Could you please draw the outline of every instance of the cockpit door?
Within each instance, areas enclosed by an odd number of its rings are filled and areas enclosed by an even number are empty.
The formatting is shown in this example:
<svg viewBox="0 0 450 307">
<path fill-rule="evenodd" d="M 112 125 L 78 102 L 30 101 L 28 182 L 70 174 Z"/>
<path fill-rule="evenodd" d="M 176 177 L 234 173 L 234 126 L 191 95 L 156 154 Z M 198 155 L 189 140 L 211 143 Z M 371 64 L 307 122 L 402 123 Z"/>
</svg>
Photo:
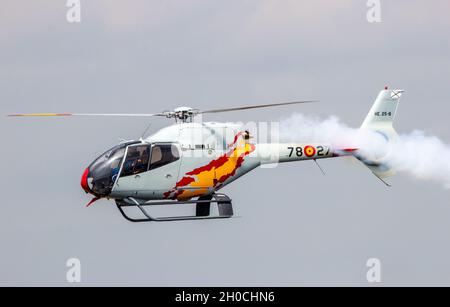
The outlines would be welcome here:
<svg viewBox="0 0 450 307">
<path fill-rule="evenodd" d="M 166 191 L 174 187 L 177 181 L 179 173 L 181 153 L 179 144 L 171 143 L 157 143 L 152 145 L 149 167 L 149 175 L 153 178 L 152 186 L 155 190 Z"/>
<path fill-rule="evenodd" d="M 130 176 L 137 177 L 139 174 L 147 171 L 150 159 L 151 146 L 148 144 L 139 144 L 137 145 L 133 145 L 128 147 L 126 152 L 126 156 L 122 166 L 122 171 L 121 169 L 120 177 L 128 177 Z"/>
<path fill-rule="evenodd" d="M 125 157 L 123 161 L 120 169 L 120 173 L 117 174 L 119 177 L 115 185 L 113 190 L 126 191 L 132 191 L 141 190 L 145 188 L 145 186 L 141 179 L 143 174 L 148 171 L 151 149 L 151 144 L 146 144 L 140 143 L 128 146 L 125 153 Z"/>
<path fill-rule="evenodd" d="M 177 181 L 180 164 L 180 149 L 178 144 L 168 143 L 156 143 L 154 144 L 142 144 L 132 145 L 127 148 L 126 155 L 122 165 L 119 177 L 116 186 L 116 191 L 140 191 L 136 194 L 144 195 L 167 191 L 174 187 Z"/>
</svg>

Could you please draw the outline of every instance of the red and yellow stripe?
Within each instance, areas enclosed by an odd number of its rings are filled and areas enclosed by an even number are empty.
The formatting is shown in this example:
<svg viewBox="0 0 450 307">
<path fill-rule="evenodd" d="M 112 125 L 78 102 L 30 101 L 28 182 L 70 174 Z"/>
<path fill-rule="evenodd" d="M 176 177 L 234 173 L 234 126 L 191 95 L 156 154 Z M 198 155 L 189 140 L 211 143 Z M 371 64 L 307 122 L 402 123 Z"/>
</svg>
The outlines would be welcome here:
<svg viewBox="0 0 450 307">
<path fill-rule="evenodd" d="M 68 113 L 31 113 L 29 114 L 12 114 L 7 116 L 12 117 L 47 117 L 64 116 L 71 116 L 74 114 Z"/>
</svg>

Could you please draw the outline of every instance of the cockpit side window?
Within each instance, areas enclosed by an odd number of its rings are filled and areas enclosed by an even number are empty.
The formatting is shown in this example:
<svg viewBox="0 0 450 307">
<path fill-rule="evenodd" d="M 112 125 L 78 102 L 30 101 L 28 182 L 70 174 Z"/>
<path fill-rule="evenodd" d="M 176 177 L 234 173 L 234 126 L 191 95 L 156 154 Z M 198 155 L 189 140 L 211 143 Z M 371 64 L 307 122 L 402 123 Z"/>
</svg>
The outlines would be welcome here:
<svg viewBox="0 0 450 307">
<path fill-rule="evenodd" d="M 150 155 L 150 145 L 140 145 L 138 146 L 132 146 L 128 147 L 127 155 L 123 167 L 122 172 L 120 176 L 122 177 L 139 174 L 148 170 L 148 167 Z"/>
<path fill-rule="evenodd" d="M 155 169 L 178 160 L 180 157 L 178 149 L 175 145 L 171 144 L 160 144 L 152 147 L 152 151 L 150 164 L 149 169 Z"/>
</svg>

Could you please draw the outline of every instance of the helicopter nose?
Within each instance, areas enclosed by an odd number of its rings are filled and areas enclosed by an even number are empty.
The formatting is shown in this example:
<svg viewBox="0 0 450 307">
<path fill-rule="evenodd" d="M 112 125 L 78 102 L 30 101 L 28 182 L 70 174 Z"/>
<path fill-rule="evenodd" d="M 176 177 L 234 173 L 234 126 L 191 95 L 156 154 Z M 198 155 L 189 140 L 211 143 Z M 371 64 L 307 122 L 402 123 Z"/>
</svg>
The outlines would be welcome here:
<svg viewBox="0 0 450 307">
<path fill-rule="evenodd" d="M 81 181 L 81 186 L 86 193 L 92 193 L 91 189 L 89 187 L 88 182 L 89 168 L 86 168 L 82 176 Z"/>
</svg>

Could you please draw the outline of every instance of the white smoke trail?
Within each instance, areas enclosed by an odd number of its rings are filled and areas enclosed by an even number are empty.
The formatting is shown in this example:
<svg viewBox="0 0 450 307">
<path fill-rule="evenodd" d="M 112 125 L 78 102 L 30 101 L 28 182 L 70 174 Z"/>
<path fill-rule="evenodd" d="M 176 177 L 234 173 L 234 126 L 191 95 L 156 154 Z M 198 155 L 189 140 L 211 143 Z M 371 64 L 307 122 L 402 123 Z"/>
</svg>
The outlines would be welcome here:
<svg viewBox="0 0 450 307">
<path fill-rule="evenodd" d="M 412 133 L 400 135 L 396 140 L 388 143 L 380 134 L 347 126 L 334 116 L 324 119 L 317 117 L 295 113 L 289 117 L 280 121 L 280 140 L 288 142 L 321 142 L 328 143 L 337 148 L 346 148 L 351 147 L 358 148 L 363 156 L 377 159 L 398 171 L 408 173 L 420 179 L 431 180 L 443 184 L 446 188 L 450 188 L 450 146 L 444 143 L 438 137 L 426 135 L 423 131 L 413 131 Z"/>
</svg>

